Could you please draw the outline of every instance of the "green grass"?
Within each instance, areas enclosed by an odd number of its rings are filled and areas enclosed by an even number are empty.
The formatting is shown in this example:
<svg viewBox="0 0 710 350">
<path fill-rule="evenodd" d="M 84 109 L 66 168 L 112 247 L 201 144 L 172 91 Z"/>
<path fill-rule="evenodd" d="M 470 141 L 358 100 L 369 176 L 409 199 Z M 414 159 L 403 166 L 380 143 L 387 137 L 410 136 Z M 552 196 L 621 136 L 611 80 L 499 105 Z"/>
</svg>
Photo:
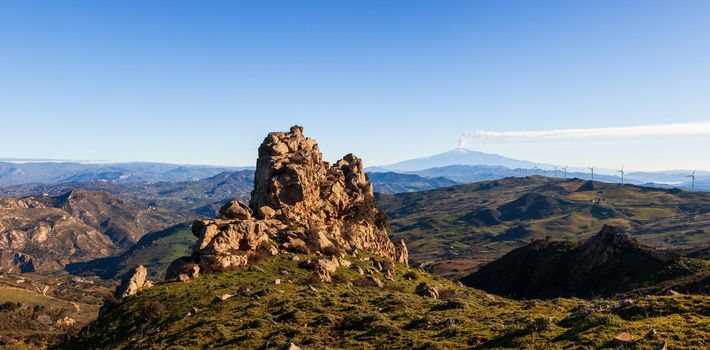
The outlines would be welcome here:
<svg viewBox="0 0 710 350">
<path fill-rule="evenodd" d="M 316 283 L 309 272 L 283 254 L 261 263 L 263 271 L 248 268 L 226 273 L 204 275 L 187 283 L 175 282 L 162 284 L 120 302 L 79 337 L 63 345 L 64 348 L 179 348 L 205 348 L 273 349 L 291 341 L 306 349 L 390 349 L 551 348 L 574 348 L 579 345 L 595 348 L 613 348 L 612 338 L 620 332 L 629 331 L 636 339 L 634 346 L 640 349 L 652 348 L 667 339 L 671 348 L 704 348 L 710 336 L 709 298 L 705 296 L 648 297 L 636 300 L 630 307 L 614 308 L 616 302 L 607 300 L 556 299 L 549 301 L 515 301 L 489 295 L 481 291 L 459 286 L 448 280 L 394 264 L 394 281 L 385 280 L 380 272 L 375 275 L 385 283 L 384 289 L 360 285 L 362 277 L 352 270 L 341 267 L 333 275 L 334 283 Z M 415 295 L 414 290 L 421 281 L 438 287 L 445 300 L 436 300 Z M 222 303 L 212 304 L 213 297 L 226 293 L 236 295 Z M 656 339 L 644 339 L 643 335 L 654 328 L 662 335 Z M 370 266 L 368 262 L 353 259 L 354 263 L 366 268 Z M 196 315 L 186 316 L 193 306 L 199 310 Z M 274 284 L 276 278 L 286 282 Z M 313 257 L 301 256 L 302 260 Z"/>
<path fill-rule="evenodd" d="M 67 271 L 74 274 L 94 274 L 105 279 L 121 279 L 139 265 L 144 265 L 147 269 L 151 280 L 162 280 L 169 265 L 178 258 L 191 254 L 191 247 L 197 240 L 190 230 L 188 224 L 180 224 L 161 231 L 151 233 L 143 237 L 128 251 L 120 256 L 98 259 L 82 263 L 71 264 L 67 267 Z"/>
<path fill-rule="evenodd" d="M 79 310 L 70 302 L 50 296 L 46 296 L 34 291 L 2 285 L 0 289 L 0 337 L 8 344 L 0 345 L 0 348 L 14 349 L 35 348 L 43 348 L 49 344 L 59 342 L 67 332 L 76 332 L 81 327 L 94 320 L 98 314 L 99 304 L 77 303 Z M 62 319 L 66 316 L 76 321 L 75 325 L 64 326 L 55 324 L 58 319 Z"/>
</svg>

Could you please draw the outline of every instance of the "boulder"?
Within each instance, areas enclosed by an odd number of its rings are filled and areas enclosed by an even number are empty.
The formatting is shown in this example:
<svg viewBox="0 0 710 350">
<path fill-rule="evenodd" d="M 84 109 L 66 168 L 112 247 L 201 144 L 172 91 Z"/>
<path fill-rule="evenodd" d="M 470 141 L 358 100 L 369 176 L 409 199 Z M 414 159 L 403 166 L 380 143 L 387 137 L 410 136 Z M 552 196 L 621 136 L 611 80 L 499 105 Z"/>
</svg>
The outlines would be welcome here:
<svg viewBox="0 0 710 350">
<path fill-rule="evenodd" d="M 232 297 L 233 297 L 233 295 L 227 294 L 224 294 L 217 296 L 213 299 L 211 303 L 213 304 L 217 304 L 223 302 L 228 299 Z"/>
<path fill-rule="evenodd" d="M 408 267 L 409 266 L 408 257 L 408 250 L 406 245 L 404 239 L 400 239 L 398 246 L 396 248 L 396 255 L 395 260 L 400 263 L 403 264 Z"/>
<path fill-rule="evenodd" d="M 142 265 L 137 266 L 133 272 L 128 279 L 124 280 L 120 286 L 116 290 L 114 294 L 118 298 L 125 298 L 134 295 L 143 290 L 152 287 L 153 285 L 151 282 L 146 280 L 147 274 L 147 269 Z"/>
<path fill-rule="evenodd" d="M 379 288 L 383 288 L 384 287 L 384 283 L 376 277 L 372 276 L 367 276 L 366 278 L 368 282 Z"/>
<path fill-rule="evenodd" d="M 633 338 L 630 333 L 626 332 L 623 332 L 618 334 L 614 337 L 614 341 L 620 344 L 626 344 L 632 342 Z"/>
<path fill-rule="evenodd" d="M 199 277 L 200 268 L 198 264 L 193 261 L 191 257 L 184 257 L 176 260 L 171 263 L 168 268 L 166 272 L 165 279 L 166 281 L 170 280 L 179 279 L 179 276 L 184 274 L 189 278 L 187 279 Z"/>
<path fill-rule="evenodd" d="M 424 282 L 422 282 L 416 287 L 415 292 L 418 295 L 435 299 L 439 299 L 439 293 L 437 288 L 432 286 L 430 286 Z"/>
<path fill-rule="evenodd" d="M 222 206 L 219 210 L 219 217 L 217 217 L 221 219 L 234 220 L 249 220 L 252 214 L 252 210 L 245 204 L 238 201 L 232 201 Z"/>
<path fill-rule="evenodd" d="M 338 258 L 333 257 L 328 258 L 320 258 L 315 261 L 306 261 L 300 264 L 301 267 L 312 270 L 314 272 L 314 276 L 322 282 L 328 283 L 332 281 L 331 273 L 335 272 L 339 264 Z"/>
</svg>

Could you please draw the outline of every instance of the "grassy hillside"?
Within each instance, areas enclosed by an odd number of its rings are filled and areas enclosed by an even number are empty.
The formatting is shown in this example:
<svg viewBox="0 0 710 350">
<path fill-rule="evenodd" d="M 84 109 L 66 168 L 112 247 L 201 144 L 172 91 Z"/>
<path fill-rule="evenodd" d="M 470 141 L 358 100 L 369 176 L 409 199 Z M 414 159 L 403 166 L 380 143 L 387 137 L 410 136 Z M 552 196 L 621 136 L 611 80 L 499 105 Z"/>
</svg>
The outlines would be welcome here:
<svg viewBox="0 0 710 350">
<path fill-rule="evenodd" d="M 648 349 L 667 341 L 670 348 L 706 348 L 710 334 L 710 298 L 699 296 L 673 296 L 645 297 L 621 306 L 616 301 L 602 300 L 557 299 L 550 301 L 514 301 L 490 295 L 478 290 L 460 286 L 451 281 L 393 264 L 393 281 L 387 280 L 381 272 L 373 270 L 373 276 L 383 281 L 385 286 L 378 288 L 350 268 L 340 267 L 333 275 L 334 283 L 319 283 L 287 255 L 278 255 L 261 263 L 261 267 L 247 268 L 227 273 L 205 275 L 186 283 L 178 282 L 164 283 L 114 304 L 107 314 L 78 336 L 60 346 L 64 349 L 89 348 L 99 349 L 150 348 L 203 348 L 275 349 L 290 341 L 306 349 L 397 349 L 544 348 L 574 348 L 581 345 L 596 348 L 616 348 L 614 337 L 621 332 L 629 332 L 633 338 L 632 347 Z M 421 281 L 437 287 L 442 300 L 415 295 L 415 288 Z M 216 303 L 212 299 L 221 294 L 234 294 L 232 298 Z M 369 262 L 351 258 L 354 264 L 372 270 Z M 657 331 L 656 337 L 643 337 L 652 329 Z M 315 257 L 300 255 L 300 261 Z"/>
<path fill-rule="evenodd" d="M 497 258 L 514 249 L 522 246 L 534 239 L 548 237 L 575 240 L 584 239 L 599 231 L 604 224 L 619 225 L 644 244 L 664 249 L 692 249 L 710 246 L 710 193 L 702 192 L 693 193 L 681 191 L 584 181 L 579 179 L 561 180 L 534 176 L 523 178 L 511 178 L 450 187 L 421 192 L 378 196 L 379 207 L 391 217 L 390 226 L 393 239 L 403 238 L 407 241 L 412 259 L 423 264 L 434 272 L 449 276 L 460 277 L 480 264 Z"/>
<path fill-rule="evenodd" d="M 23 274 L 21 275 L 0 275 L 0 348 L 14 349 L 41 348 L 62 340 L 67 333 L 74 333 L 96 318 L 103 298 L 113 289 L 113 285 L 99 280 L 78 279 L 65 275 L 52 276 L 33 274 Z M 42 293 L 46 286 L 46 293 Z"/>
<path fill-rule="evenodd" d="M 162 280 L 167 269 L 171 262 L 182 256 L 190 255 L 191 246 L 198 240 L 191 231 L 189 224 L 180 224 L 164 230 L 152 233 L 145 236 L 124 254 L 114 257 L 97 259 L 84 263 L 71 264 L 66 267 L 67 271 L 74 274 L 93 274 L 105 279 L 119 279 L 139 265 L 144 265 L 147 269 L 151 280 Z"/>
</svg>

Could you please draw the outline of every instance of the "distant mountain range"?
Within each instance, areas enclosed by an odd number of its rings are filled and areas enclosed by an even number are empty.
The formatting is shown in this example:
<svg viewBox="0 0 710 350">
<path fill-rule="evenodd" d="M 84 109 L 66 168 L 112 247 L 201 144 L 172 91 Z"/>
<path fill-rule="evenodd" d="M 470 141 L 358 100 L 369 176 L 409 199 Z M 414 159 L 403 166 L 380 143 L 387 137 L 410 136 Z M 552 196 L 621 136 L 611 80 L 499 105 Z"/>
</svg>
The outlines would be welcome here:
<svg viewBox="0 0 710 350">
<path fill-rule="evenodd" d="M 195 165 L 181 165 L 162 163 L 139 162 L 131 163 L 107 163 L 103 164 L 74 162 L 48 161 L 4 161 L 0 160 L 0 186 L 15 185 L 34 183 L 42 183 L 46 184 L 79 181 L 91 181 L 95 180 L 125 182 L 148 182 L 171 181 L 175 182 L 192 180 L 196 180 L 216 175 L 222 172 L 249 169 L 251 167 L 226 167 Z"/>
<path fill-rule="evenodd" d="M 123 199 L 136 202 L 151 207 L 165 208 L 178 213 L 190 213 L 199 215 L 214 216 L 220 205 L 229 200 L 238 199 L 244 201 L 248 201 L 253 182 L 254 171 L 249 170 L 223 172 L 200 180 L 175 182 L 169 181 L 152 183 L 140 182 L 119 182 L 102 180 L 65 182 L 49 184 L 28 184 L 0 187 L 0 197 L 8 197 L 19 198 L 42 195 L 57 196 L 77 188 L 96 191 L 103 191 Z"/>
<path fill-rule="evenodd" d="M 0 193 L 17 191 L 6 186 L 33 184 L 34 189 L 30 194 L 36 194 L 41 185 L 58 185 L 64 191 L 74 188 L 119 187 L 127 191 L 135 191 L 152 184 L 157 184 L 152 191 L 161 191 L 175 185 L 188 192 L 193 192 L 193 198 L 182 198 L 191 201 L 204 195 L 188 188 L 203 185 L 190 182 L 218 177 L 212 181 L 206 181 L 216 185 L 215 181 L 228 179 L 231 173 L 244 171 L 239 177 L 247 182 L 242 188 L 247 192 L 253 177 L 253 167 L 225 167 L 194 165 L 180 165 L 161 163 L 86 163 L 78 162 L 13 160 L 9 162 L 0 159 L 0 185 L 5 187 Z M 389 165 L 367 168 L 376 192 L 393 193 L 419 191 L 472 182 L 536 175 L 557 178 L 575 178 L 591 180 L 590 172 L 577 168 L 568 168 L 566 175 L 561 167 L 514 159 L 502 156 L 459 148 L 432 156 L 408 160 Z M 647 172 L 626 172 L 625 183 L 666 188 L 676 187 L 686 189 L 692 189 L 688 169 Z M 620 184 L 621 178 L 613 170 L 597 169 L 593 180 Z M 710 171 L 696 171 L 695 190 L 710 191 Z M 239 192 L 237 197 L 243 197 L 247 193 Z M 196 201 L 204 202 L 203 198 Z"/>
<path fill-rule="evenodd" d="M 512 177 L 521 177 L 531 175 L 538 175 L 559 178 L 575 178 L 591 180 L 591 173 L 585 169 L 569 167 L 567 173 L 559 166 L 514 159 L 498 155 L 459 148 L 431 156 L 407 160 L 389 165 L 372 167 L 365 169 L 370 173 L 394 172 L 418 175 L 425 178 L 446 178 L 461 183 L 468 183 Z M 691 189 L 691 182 L 688 176 L 692 170 L 665 170 L 648 172 L 626 172 L 624 179 L 625 183 L 666 188 L 676 187 L 686 189 Z M 615 170 L 598 168 L 595 172 L 594 180 L 612 183 L 621 183 L 621 178 Z M 695 190 L 710 191 L 710 171 L 696 171 Z"/>
</svg>

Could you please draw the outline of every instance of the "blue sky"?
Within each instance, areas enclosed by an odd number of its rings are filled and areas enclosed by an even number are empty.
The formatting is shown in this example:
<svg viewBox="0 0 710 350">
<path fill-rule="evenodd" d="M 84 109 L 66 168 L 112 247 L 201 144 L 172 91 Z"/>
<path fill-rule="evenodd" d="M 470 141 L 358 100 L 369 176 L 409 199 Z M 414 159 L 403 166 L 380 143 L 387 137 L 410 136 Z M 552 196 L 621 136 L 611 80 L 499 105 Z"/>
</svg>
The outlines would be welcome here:
<svg viewBox="0 0 710 350">
<path fill-rule="evenodd" d="M 257 146 L 269 130 L 285 130 L 295 122 L 304 126 L 307 134 L 317 139 L 329 161 L 351 152 L 363 157 L 370 166 L 452 150 L 463 133 L 478 130 L 503 132 L 582 128 L 600 128 L 710 121 L 710 1 L 504 1 L 76 1 L 0 1 L 0 157 L 160 161 L 165 162 L 253 166 Z M 625 138 L 621 139 L 546 140 L 530 142 L 479 142 L 466 147 L 544 163 L 617 167 L 622 163 L 633 169 L 710 168 L 710 135 Z"/>
</svg>

